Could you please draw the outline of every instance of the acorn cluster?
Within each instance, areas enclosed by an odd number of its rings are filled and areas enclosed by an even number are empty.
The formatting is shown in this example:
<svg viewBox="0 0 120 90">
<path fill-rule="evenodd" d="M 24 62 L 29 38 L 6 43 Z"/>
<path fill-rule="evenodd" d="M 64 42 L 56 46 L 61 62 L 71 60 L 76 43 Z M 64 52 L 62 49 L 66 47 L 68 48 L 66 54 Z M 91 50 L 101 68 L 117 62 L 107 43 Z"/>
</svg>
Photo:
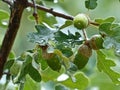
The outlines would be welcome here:
<svg viewBox="0 0 120 90">
<path fill-rule="evenodd" d="M 103 43 L 104 41 L 102 36 L 100 35 L 94 35 L 88 40 L 86 39 L 84 43 L 80 46 L 76 55 L 75 56 L 74 60 L 74 64 L 77 65 L 78 69 L 82 69 L 87 63 L 89 59 L 92 54 L 92 50 L 96 50 L 103 49 Z M 86 30 L 84 29 L 88 27 L 90 23 L 90 18 L 85 14 L 81 13 L 77 15 L 76 15 L 73 20 L 74 27 L 75 27 L 79 30 Z"/>
</svg>

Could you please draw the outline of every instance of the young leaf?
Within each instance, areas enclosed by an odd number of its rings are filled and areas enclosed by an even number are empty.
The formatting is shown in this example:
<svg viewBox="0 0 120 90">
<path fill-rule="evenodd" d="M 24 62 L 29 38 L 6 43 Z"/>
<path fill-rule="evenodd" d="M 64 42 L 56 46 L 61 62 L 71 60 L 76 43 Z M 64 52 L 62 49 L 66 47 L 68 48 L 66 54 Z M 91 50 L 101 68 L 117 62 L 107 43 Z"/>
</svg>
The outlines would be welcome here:
<svg viewBox="0 0 120 90">
<path fill-rule="evenodd" d="M 80 45 L 82 43 L 82 39 L 81 41 L 80 38 L 81 36 L 79 32 L 75 32 L 75 35 L 73 34 L 68 30 L 68 34 L 63 33 L 65 32 L 60 31 L 56 32 L 55 35 L 55 40 L 59 43 L 57 44 L 61 44 L 61 43 L 67 46 L 70 46 L 74 47 L 74 45 Z"/>
<path fill-rule="evenodd" d="M 15 54 L 12 50 L 9 54 L 8 58 L 9 60 L 14 59 L 15 59 Z"/>
<path fill-rule="evenodd" d="M 70 78 L 62 82 L 59 82 L 66 86 L 72 89 L 85 90 L 88 85 L 89 81 L 88 79 L 83 73 L 79 72 L 80 73 L 76 73 L 74 76 L 76 80 L 75 81 L 74 83 Z"/>
<path fill-rule="evenodd" d="M 86 0 L 85 3 L 85 5 L 87 9 L 91 9 L 91 10 L 96 8 L 97 6 L 97 0 Z"/>
<path fill-rule="evenodd" d="M 50 68 L 48 66 L 48 68 L 41 72 L 42 80 L 43 81 L 45 82 L 50 81 L 56 81 L 57 77 L 61 74 L 62 74 L 64 70 L 63 71 L 63 67 L 59 72 L 54 71 Z M 55 65 L 55 64 L 54 63 L 54 65 Z"/>
<path fill-rule="evenodd" d="M 12 75 L 16 76 L 19 72 L 22 66 L 22 62 L 20 61 L 15 61 L 11 67 L 10 66 L 10 71 L 11 75 Z"/>
<path fill-rule="evenodd" d="M 36 82 L 31 78 L 30 77 L 28 74 L 26 77 L 25 85 L 24 83 L 24 89 L 22 90 L 41 90 L 41 86 L 40 83 Z"/>
<path fill-rule="evenodd" d="M 4 67 L 4 71 L 6 69 L 11 69 L 9 68 L 13 65 L 14 61 L 15 60 L 10 60 L 6 62 Z"/>
<path fill-rule="evenodd" d="M 120 84 L 119 78 L 120 80 L 120 74 L 111 69 L 111 67 L 113 67 L 117 65 L 111 60 L 106 59 L 106 57 L 101 51 L 97 51 L 97 58 L 98 62 L 97 60 L 97 66 L 100 72 L 102 71 L 108 75 L 115 84 Z"/>
<path fill-rule="evenodd" d="M 31 78 L 37 82 L 40 82 L 41 80 L 41 76 L 38 70 L 37 70 L 33 67 L 31 63 L 29 65 L 29 72 L 28 72 Z"/>
<path fill-rule="evenodd" d="M 15 80 L 15 83 L 17 83 L 21 81 L 26 75 L 27 74 L 28 74 L 30 66 L 29 68 L 29 64 L 32 63 L 32 57 L 29 55 L 27 55 L 24 62 L 23 61 L 23 65 L 18 75 Z"/>
<path fill-rule="evenodd" d="M 53 39 L 54 34 L 53 36 L 54 31 L 53 31 L 49 28 L 43 25 L 36 25 L 35 27 L 37 31 L 37 32 L 30 33 L 28 36 L 30 42 L 37 43 L 41 45 L 45 45 L 48 44 L 48 41 Z"/>
<path fill-rule="evenodd" d="M 73 24 L 73 21 L 69 20 L 68 20 L 64 23 L 66 24 L 64 24 L 58 29 L 62 29 L 67 27 Z"/>
</svg>

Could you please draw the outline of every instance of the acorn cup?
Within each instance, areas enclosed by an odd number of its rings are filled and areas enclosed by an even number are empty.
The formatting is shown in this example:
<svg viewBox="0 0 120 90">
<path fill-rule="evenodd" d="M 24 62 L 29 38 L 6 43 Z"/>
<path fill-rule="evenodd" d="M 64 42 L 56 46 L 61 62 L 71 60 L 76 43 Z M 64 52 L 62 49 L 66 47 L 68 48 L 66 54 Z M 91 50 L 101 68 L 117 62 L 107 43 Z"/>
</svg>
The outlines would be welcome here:
<svg viewBox="0 0 120 90">
<path fill-rule="evenodd" d="M 101 35 L 94 35 L 94 37 L 93 35 L 89 41 L 89 44 L 92 49 L 95 50 L 103 49 L 103 43 L 104 41 Z"/>
<path fill-rule="evenodd" d="M 89 46 L 88 44 L 82 44 L 84 45 L 80 46 L 78 51 L 76 55 L 75 56 L 73 63 L 77 66 L 79 70 L 83 68 L 84 68 L 87 63 L 89 59 L 92 54 L 92 50 Z"/>
</svg>

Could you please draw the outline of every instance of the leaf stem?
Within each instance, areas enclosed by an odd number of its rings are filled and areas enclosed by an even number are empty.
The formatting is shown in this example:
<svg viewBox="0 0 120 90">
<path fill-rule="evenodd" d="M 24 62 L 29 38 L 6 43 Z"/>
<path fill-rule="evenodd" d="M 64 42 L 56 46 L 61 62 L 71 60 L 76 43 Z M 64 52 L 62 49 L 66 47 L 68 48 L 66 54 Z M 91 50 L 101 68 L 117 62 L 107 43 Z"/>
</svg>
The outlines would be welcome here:
<svg viewBox="0 0 120 90">
<path fill-rule="evenodd" d="M 83 35 L 86 42 L 87 40 L 87 35 L 85 29 L 82 29 Z"/>
</svg>

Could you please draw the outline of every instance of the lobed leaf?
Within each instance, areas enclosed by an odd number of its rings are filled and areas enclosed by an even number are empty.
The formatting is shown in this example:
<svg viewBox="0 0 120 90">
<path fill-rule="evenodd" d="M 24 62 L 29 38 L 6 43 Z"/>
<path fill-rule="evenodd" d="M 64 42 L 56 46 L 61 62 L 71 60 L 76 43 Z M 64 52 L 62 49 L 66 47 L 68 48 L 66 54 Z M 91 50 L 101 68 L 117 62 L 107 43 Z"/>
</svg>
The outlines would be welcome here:
<svg viewBox="0 0 120 90">
<path fill-rule="evenodd" d="M 55 39 L 58 43 L 59 44 L 63 44 L 65 47 L 65 45 L 69 47 L 70 45 L 70 47 L 74 47 L 76 45 L 80 45 L 82 43 L 82 39 L 81 41 L 80 38 L 81 36 L 79 32 L 75 32 L 75 35 L 73 34 L 68 30 L 68 34 L 65 33 L 61 31 L 56 32 L 55 35 Z"/>
<path fill-rule="evenodd" d="M 118 24 L 107 23 L 103 23 L 99 26 L 99 30 L 101 34 L 106 35 L 106 37 L 104 41 L 104 47 L 106 48 L 110 47 L 108 48 L 114 47 L 115 48 L 115 52 L 120 52 L 120 25 Z M 120 53 L 117 54 L 120 56 Z"/>
<path fill-rule="evenodd" d="M 100 24 L 105 23 L 113 23 L 115 21 L 115 17 L 109 17 L 105 19 L 95 19 L 95 23 L 96 22 Z"/>
<path fill-rule="evenodd" d="M 36 25 L 35 27 L 37 31 L 37 32 L 30 33 L 28 36 L 30 42 L 37 43 L 43 46 L 49 43 L 48 42 L 48 41 L 53 39 L 54 35 L 53 33 L 55 32 L 53 31 L 49 28 L 43 25 Z"/>
<path fill-rule="evenodd" d="M 101 73 L 102 71 L 108 75 L 115 84 L 120 84 L 120 79 L 119 81 L 120 77 L 120 74 L 117 72 L 111 69 L 111 68 L 116 66 L 116 64 L 111 60 L 106 59 L 106 57 L 101 51 L 97 51 L 97 61 L 98 59 L 97 63 L 97 67 Z"/>
<path fill-rule="evenodd" d="M 70 78 L 62 82 L 59 82 L 66 86 L 72 89 L 85 90 L 88 85 L 89 81 L 88 79 L 83 73 L 79 72 L 80 73 L 76 73 L 74 76 L 75 78 L 75 82 L 73 82 Z"/>
</svg>

